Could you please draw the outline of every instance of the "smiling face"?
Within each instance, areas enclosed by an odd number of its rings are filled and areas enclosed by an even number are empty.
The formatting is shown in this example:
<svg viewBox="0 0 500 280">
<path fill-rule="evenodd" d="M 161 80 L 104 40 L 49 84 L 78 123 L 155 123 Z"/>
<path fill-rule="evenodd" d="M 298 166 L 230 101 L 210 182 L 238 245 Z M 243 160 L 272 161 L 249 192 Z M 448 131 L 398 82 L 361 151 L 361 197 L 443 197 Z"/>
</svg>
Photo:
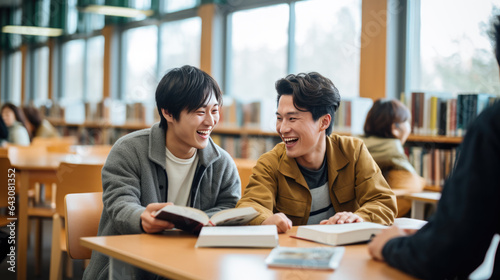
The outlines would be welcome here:
<svg viewBox="0 0 500 280">
<path fill-rule="evenodd" d="M 292 95 L 282 95 L 278 104 L 276 130 L 285 144 L 288 157 L 295 158 L 300 165 L 312 169 L 316 169 L 320 167 L 324 158 L 326 148 L 325 131 L 331 120 L 330 115 L 324 115 L 314 122 L 311 112 L 306 112 L 300 111 L 294 106 Z"/>
<path fill-rule="evenodd" d="M 162 113 L 168 124 L 166 135 L 166 145 L 170 152 L 176 156 L 176 157 L 186 159 L 192 157 L 196 149 L 202 149 L 207 146 L 211 132 L 219 121 L 219 105 L 213 93 L 209 100 L 201 107 L 191 112 L 186 109 L 182 110 L 177 121 L 166 110 L 162 109 Z"/>
</svg>

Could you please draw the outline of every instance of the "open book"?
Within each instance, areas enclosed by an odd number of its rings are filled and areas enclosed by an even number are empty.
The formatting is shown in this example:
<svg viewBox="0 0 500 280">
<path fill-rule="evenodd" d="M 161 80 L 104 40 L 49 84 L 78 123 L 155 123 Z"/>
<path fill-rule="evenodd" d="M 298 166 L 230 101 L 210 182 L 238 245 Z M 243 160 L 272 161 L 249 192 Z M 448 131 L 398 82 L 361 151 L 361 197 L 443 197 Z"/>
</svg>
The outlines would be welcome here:
<svg viewBox="0 0 500 280">
<path fill-rule="evenodd" d="M 379 233 L 383 229 L 388 227 L 386 226 L 369 222 L 363 222 L 359 223 L 353 223 L 329 225 L 313 225 L 299 226 L 297 230 L 296 238 L 304 239 L 335 246 L 368 241 L 375 235 Z"/>
<path fill-rule="evenodd" d="M 168 221 L 174 224 L 176 228 L 196 234 L 199 234 L 203 226 L 222 226 L 243 225 L 249 222 L 259 214 L 255 209 L 251 207 L 227 209 L 216 213 L 210 219 L 205 212 L 198 209 L 190 207 L 174 205 L 167 205 L 155 213 L 155 218 Z"/>
<path fill-rule="evenodd" d="M 277 227 L 274 225 L 255 225 L 253 226 L 236 226 L 214 227 L 204 227 L 202 228 L 196 243 L 195 247 L 249 247 L 272 248 L 278 245 L 278 238 Z"/>
<path fill-rule="evenodd" d="M 280 267 L 310 269 L 321 269 L 332 270 L 338 267 L 343 256 L 345 249 L 344 247 L 281 247 L 279 246 L 273 249 L 265 261 L 269 267 Z"/>
</svg>

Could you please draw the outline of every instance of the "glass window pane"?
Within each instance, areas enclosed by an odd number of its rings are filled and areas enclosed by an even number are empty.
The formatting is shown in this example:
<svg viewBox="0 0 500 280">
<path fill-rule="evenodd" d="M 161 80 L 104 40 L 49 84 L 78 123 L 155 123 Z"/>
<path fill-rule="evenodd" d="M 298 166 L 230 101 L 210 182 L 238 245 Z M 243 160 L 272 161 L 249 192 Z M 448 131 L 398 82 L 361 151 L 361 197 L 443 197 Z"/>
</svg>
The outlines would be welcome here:
<svg viewBox="0 0 500 280">
<path fill-rule="evenodd" d="M 164 11 L 162 12 L 169 13 L 196 7 L 197 6 L 199 1 L 197 0 L 166 0 L 164 6 Z"/>
<path fill-rule="evenodd" d="M 35 91 L 34 101 L 36 106 L 39 106 L 45 103 L 48 99 L 48 83 L 49 61 L 49 47 L 42 47 L 35 50 L 35 58 L 37 67 L 35 71 L 36 79 L 35 77 L 36 85 L 34 89 Z"/>
<path fill-rule="evenodd" d="M 157 83 L 156 73 L 157 51 L 157 35 L 158 31 L 156 26 L 146 26 L 128 30 L 125 34 L 126 54 L 125 69 L 125 101 L 129 103 L 136 102 L 151 102 L 154 98 L 154 94 Z"/>
<path fill-rule="evenodd" d="M 8 59 L 11 59 L 10 64 L 12 67 L 12 84 L 10 88 L 11 92 L 8 93 L 8 101 L 17 105 L 21 105 L 21 94 L 22 72 L 22 66 L 23 62 L 22 55 L 20 51 L 16 51 L 16 52 L 10 55 Z"/>
<path fill-rule="evenodd" d="M 409 55 L 420 56 L 416 61 L 420 63 L 419 67 L 413 68 L 416 74 L 410 77 L 410 91 L 468 92 L 482 92 L 498 94 L 500 89 L 498 66 L 492 48 L 488 34 L 490 20 L 494 11 L 500 8 L 499 0 L 480 0 L 476 1 L 458 0 L 443 0 L 439 1 L 421 1 L 420 34 L 420 53 L 414 53 Z M 449 8 L 454 7 L 451 14 Z M 447 14 L 444 19 L 442 14 Z"/>
<path fill-rule="evenodd" d="M 201 28 L 201 19 L 198 17 L 183 20 L 164 23 L 162 26 L 161 39 L 161 51 L 160 74 L 162 75 L 169 69 L 186 65 L 190 65 L 199 67 L 200 61 Z"/>
<path fill-rule="evenodd" d="M 103 75 L 104 43 L 104 36 L 97 36 L 89 39 L 87 43 L 88 52 L 87 85 L 87 101 L 94 102 L 98 102 L 102 100 L 103 92 Z"/>
<path fill-rule="evenodd" d="M 271 6 L 237 12 L 232 15 L 231 21 L 232 29 L 231 39 L 232 37 L 231 48 L 232 56 L 227 58 L 230 64 L 227 74 L 229 88 L 225 91 L 230 95 L 236 97 L 242 100 L 254 99 L 275 98 L 276 94 L 274 87 L 275 82 L 286 75 L 287 69 L 288 24 L 289 16 L 289 6 L 285 4 Z"/>
<path fill-rule="evenodd" d="M 315 71 L 331 79 L 339 90 L 341 96 L 359 96 L 359 81 L 360 51 L 359 47 L 353 47 L 360 45 L 361 23 L 361 0 L 356 0 L 310 0 L 296 3 L 296 17 L 295 34 L 296 72 L 308 72 Z"/>
<path fill-rule="evenodd" d="M 62 93 L 62 99 L 64 104 L 74 103 L 83 100 L 83 93 L 84 85 L 83 81 L 84 77 L 84 54 L 85 42 L 82 38 L 78 40 L 74 40 L 67 42 L 64 46 L 64 50 L 65 62 L 63 70 L 65 72 L 65 76 L 64 89 Z"/>
</svg>

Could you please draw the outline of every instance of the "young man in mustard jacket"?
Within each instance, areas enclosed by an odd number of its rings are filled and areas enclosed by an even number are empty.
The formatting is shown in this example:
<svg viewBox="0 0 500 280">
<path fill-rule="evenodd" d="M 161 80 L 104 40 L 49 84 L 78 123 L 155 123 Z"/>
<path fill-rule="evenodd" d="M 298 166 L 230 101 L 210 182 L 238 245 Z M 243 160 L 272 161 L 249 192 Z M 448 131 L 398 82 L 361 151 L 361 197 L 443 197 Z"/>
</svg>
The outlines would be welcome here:
<svg viewBox="0 0 500 280">
<path fill-rule="evenodd" d="M 339 92 L 332 82 L 318 73 L 313 72 L 306 74 L 290 75 L 275 82 L 278 95 L 278 104 L 276 129 L 283 142 L 259 158 L 244 194 L 237 207 L 253 206 L 260 214 L 250 224 L 276 224 L 280 233 L 285 232 L 293 225 L 318 224 L 338 224 L 368 221 L 387 225 L 392 224 L 397 213 L 396 198 L 381 173 L 362 141 L 356 138 L 332 134 L 333 119 L 340 102 Z"/>
</svg>

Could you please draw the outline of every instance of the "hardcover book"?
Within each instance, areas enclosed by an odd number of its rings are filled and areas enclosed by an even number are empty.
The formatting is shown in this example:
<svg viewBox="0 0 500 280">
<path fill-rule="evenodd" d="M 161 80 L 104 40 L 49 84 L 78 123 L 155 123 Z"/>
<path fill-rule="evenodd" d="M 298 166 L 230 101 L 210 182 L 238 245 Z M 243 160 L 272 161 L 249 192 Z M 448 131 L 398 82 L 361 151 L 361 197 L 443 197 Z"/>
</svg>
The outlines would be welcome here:
<svg viewBox="0 0 500 280">
<path fill-rule="evenodd" d="M 245 225 L 258 215 L 258 213 L 255 209 L 251 207 L 227 209 L 216 213 L 210 219 L 205 212 L 195 208 L 175 205 L 167 205 L 155 213 L 155 218 L 168 221 L 174 224 L 176 228 L 198 235 L 204 226 L 224 226 Z"/>
</svg>

